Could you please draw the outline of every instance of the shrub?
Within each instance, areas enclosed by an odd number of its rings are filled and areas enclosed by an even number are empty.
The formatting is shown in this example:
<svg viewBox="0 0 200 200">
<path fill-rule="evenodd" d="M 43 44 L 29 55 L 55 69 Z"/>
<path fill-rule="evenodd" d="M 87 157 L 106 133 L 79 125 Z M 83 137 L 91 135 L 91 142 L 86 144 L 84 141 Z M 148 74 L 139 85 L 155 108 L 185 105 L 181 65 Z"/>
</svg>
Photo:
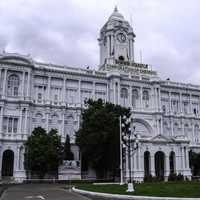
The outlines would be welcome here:
<svg viewBox="0 0 200 200">
<path fill-rule="evenodd" d="M 175 173 L 170 173 L 168 177 L 168 181 L 176 181 L 177 179 L 177 174 Z"/>
<path fill-rule="evenodd" d="M 184 181 L 184 177 L 180 172 L 177 176 L 177 181 Z"/>
</svg>

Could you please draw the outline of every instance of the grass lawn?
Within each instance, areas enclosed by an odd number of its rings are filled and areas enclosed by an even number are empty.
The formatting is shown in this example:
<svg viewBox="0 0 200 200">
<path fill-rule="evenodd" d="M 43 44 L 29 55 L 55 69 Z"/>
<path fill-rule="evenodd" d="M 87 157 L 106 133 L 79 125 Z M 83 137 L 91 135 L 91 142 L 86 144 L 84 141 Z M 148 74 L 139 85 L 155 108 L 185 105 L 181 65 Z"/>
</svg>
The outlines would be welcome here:
<svg viewBox="0 0 200 200">
<path fill-rule="evenodd" d="M 84 184 L 80 184 L 74 185 L 77 187 L 76 188 L 85 190 L 89 191 L 98 192 L 108 193 L 117 194 L 134 195 L 147 196 L 170 197 L 200 197 L 200 182 L 159 182 L 155 183 L 149 183 L 135 184 L 135 190 L 137 190 L 133 193 L 126 193 L 127 185 L 122 185 L 124 186 L 118 185 L 100 185 Z"/>
</svg>

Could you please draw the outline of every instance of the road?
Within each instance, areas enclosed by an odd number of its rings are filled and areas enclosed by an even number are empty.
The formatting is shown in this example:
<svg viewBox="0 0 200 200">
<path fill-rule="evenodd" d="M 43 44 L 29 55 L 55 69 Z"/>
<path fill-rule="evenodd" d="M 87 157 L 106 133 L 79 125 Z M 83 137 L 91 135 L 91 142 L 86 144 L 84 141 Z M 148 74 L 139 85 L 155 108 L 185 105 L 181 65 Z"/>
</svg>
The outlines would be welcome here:
<svg viewBox="0 0 200 200">
<path fill-rule="evenodd" d="M 10 187 L 5 191 L 0 199 L 1 200 L 92 200 L 88 198 L 81 196 L 80 195 L 70 191 L 67 189 L 65 189 L 66 185 L 45 184 L 44 184 L 29 184 L 25 185 L 21 185 L 13 186 Z"/>
</svg>

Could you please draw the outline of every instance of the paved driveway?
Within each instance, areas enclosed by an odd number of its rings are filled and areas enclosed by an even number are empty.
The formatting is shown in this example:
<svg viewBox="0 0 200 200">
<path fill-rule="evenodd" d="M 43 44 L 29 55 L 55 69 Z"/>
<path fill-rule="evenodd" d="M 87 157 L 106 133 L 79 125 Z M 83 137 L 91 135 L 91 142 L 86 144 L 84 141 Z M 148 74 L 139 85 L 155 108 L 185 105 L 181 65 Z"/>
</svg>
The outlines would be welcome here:
<svg viewBox="0 0 200 200">
<path fill-rule="evenodd" d="M 65 185 L 43 184 L 29 184 L 25 185 L 19 185 L 10 187 L 5 191 L 0 199 L 1 200 L 90 200 L 89 198 L 81 196 L 70 191 L 66 189 L 64 189 Z"/>
</svg>

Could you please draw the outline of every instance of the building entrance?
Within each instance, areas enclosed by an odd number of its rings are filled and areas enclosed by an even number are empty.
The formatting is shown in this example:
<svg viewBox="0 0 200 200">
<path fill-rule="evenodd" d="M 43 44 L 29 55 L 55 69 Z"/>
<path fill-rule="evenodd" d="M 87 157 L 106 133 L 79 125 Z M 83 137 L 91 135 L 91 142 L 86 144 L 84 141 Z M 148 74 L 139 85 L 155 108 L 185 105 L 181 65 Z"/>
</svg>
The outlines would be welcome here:
<svg viewBox="0 0 200 200">
<path fill-rule="evenodd" d="M 164 180 L 164 169 L 165 171 L 164 167 L 165 161 L 165 156 L 163 152 L 159 151 L 155 154 L 155 171 L 156 177 L 162 180 Z"/>
<path fill-rule="evenodd" d="M 14 152 L 11 150 L 6 150 L 5 152 L 4 150 L 2 161 L 2 177 L 14 176 L 13 175 L 14 159 Z"/>
</svg>

